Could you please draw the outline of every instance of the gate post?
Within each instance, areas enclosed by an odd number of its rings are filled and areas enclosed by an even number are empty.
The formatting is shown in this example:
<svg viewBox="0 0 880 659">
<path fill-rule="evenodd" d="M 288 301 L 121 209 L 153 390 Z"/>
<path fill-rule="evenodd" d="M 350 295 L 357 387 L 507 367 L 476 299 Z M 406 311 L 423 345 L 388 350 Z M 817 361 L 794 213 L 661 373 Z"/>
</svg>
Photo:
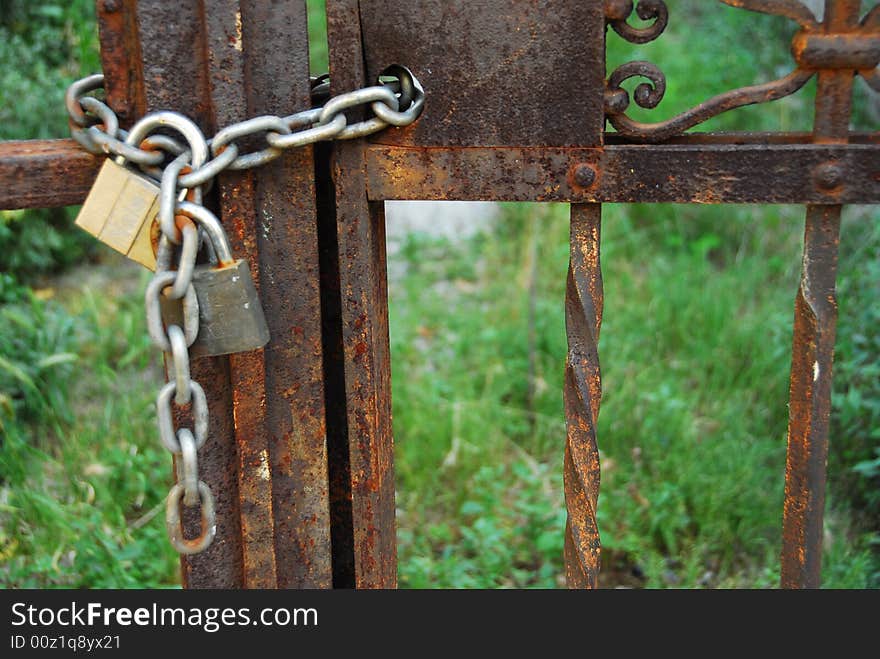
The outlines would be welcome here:
<svg viewBox="0 0 880 659">
<path fill-rule="evenodd" d="M 836 287 L 837 258 L 842 205 L 831 204 L 807 206 L 802 273 L 795 306 L 785 490 L 781 584 L 783 588 L 819 588 L 820 581 L 829 420 L 831 404 L 832 368 L 837 316 Z M 818 71 L 813 139 L 816 143 L 848 143 L 854 71 L 843 68 Z M 822 29 L 827 34 L 844 33 L 859 28 L 861 0 L 826 0 Z M 816 167 L 817 187 L 833 191 L 841 182 L 823 185 L 821 168 L 834 168 L 840 165 L 829 163 Z"/>
<path fill-rule="evenodd" d="M 409 127 L 376 135 L 368 143 L 336 144 L 334 169 L 341 301 L 341 338 L 344 349 L 344 387 L 348 405 L 347 438 L 338 454 L 348 458 L 351 473 L 342 475 L 331 498 L 351 505 L 351 527 L 354 574 L 350 584 L 360 587 L 388 587 L 396 583 L 391 415 L 383 197 L 370 199 L 365 157 L 370 144 L 396 146 L 418 158 L 434 149 L 467 152 L 474 147 L 501 148 L 600 148 L 603 142 L 605 10 L 603 2 L 468 0 L 327 0 L 331 83 L 335 94 L 373 83 L 384 68 L 397 63 L 411 68 L 430 95 L 420 120 Z M 572 477 L 566 479 L 572 528 L 595 527 L 595 509 L 585 503 L 597 493 L 598 478 L 585 473 L 584 454 L 599 470 L 594 434 L 591 441 L 576 428 L 589 415 L 572 401 L 569 417 Z M 523 200 L 541 198 L 523 172 L 532 159 L 519 150 L 503 173 L 504 183 L 494 190 L 488 179 L 459 167 L 437 173 L 439 180 L 450 182 L 469 177 L 486 199 L 501 198 L 514 188 Z M 572 570 L 598 561 L 598 536 L 576 532 L 569 559 Z M 391 165 L 395 178 L 405 186 L 423 172 Z M 570 372 L 589 399 L 594 389 L 583 380 L 587 372 L 578 366 Z M 570 580 L 572 586 L 595 585 L 596 566 L 585 569 L 590 576 Z M 588 499 L 581 500 L 575 481 L 590 482 Z M 340 520 L 334 515 L 334 540 L 340 533 Z M 586 400 L 586 408 L 597 408 L 598 401 Z M 562 92 L 565 103 L 550 103 Z"/>
<path fill-rule="evenodd" d="M 323 228 L 336 234 L 336 259 L 330 259 L 337 270 L 330 274 L 338 299 L 339 325 L 331 330 L 337 337 L 343 363 L 337 381 L 340 387 L 332 394 L 345 399 L 345 417 L 331 420 L 337 426 L 329 432 L 331 499 L 333 535 L 334 586 L 353 588 L 394 588 L 397 584 L 397 559 L 395 525 L 395 491 L 391 418 L 391 385 L 387 290 L 384 203 L 367 201 L 363 140 L 334 144 L 332 168 L 335 214 Z M 330 0 L 327 4 L 331 89 L 333 95 L 368 85 L 363 63 L 359 3 L 355 0 Z"/>
<path fill-rule="evenodd" d="M 268 166 L 242 173 L 225 171 L 218 179 L 217 207 L 235 253 L 249 260 L 272 337 L 264 349 L 231 356 L 196 360 L 192 365 L 193 377 L 206 384 L 212 430 L 200 459 L 204 479 L 216 495 L 217 536 L 206 552 L 182 559 L 184 586 L 192 588 L 326 588 L 331 586 L 329 520 L 317 234 L 312 149 L 307 147 L 286 154 Z M 113 4 L 114 10 L 126 12 L 122 25 L 136 25 L 147 110 L 172 109 L 192 117 L 209 136 L 222 126 L 262 113 L 285 115 L 310 107 L 306 4 L 300 0 L 266 3 L 259 0 L 142 0 Z"/>
</svg>

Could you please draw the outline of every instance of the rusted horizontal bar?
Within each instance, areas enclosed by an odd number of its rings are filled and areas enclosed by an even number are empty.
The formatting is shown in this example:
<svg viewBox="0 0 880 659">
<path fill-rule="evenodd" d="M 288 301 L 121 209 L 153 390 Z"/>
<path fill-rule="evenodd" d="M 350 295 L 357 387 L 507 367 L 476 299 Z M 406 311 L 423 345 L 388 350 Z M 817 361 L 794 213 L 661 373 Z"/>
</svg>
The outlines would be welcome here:
<svg viewBox="0 0 880 659">
<path fill-rule="evenodd" d="M 680 142 L 675 144 L 649 145 L 612 144 L 600 149 L 532 148 L 431 148 L 397 147 L 374 144 L 366 152 L 369 198 L 373 200 L 468 200 L 647 203 L 880 203 L 880 148 L 871 144 L 827 145 L 773 143 L 769 144 L 707 144 Z"/>
<path fill-rule="evenodd" d="M 369 199 L 435 200 L 439 199 L 654 203 L 658 202 L 741 203 L 880 203 L 880 134 L 853 134 L 850 145 L 813 145 L 802 134 L 700 134 L 679 138 L 662 145 L 638 145 L 623 143 L 610 134 L 605 149 L 549 148 L 535 147 L 521 148 L 401 147 L 373 144 L 367 150 Z M 0 141 L 0 209 L 64 206 L 82 203 L 100 166 L 101 158 L 87 153 L 72 140 Z M 817 185 L 815 170 L 829 162 L 836 163 L 844 183 L 827 191 Z M 573 171 L 580 163 L 595 167 L 597 176 L 593 187 L 585 188 L 574 183 Z"/>
<path fill-rule="evenodd" d="M 801 66 L 812 69 L 829 69 L 872 70 L 880 61 L 880 35 L 870 34 L 827 34 L 801 33 L 795 37 L 792 47 L 796 59 Z"/>
<path fill-rule="evenodd" d="M 74 140 L 59 140 L 8 141 L 0 143 L 0 209 L 37 208 L 81 204 L 91 186 L 103 159 L 86 152 Z"/>
</svg>

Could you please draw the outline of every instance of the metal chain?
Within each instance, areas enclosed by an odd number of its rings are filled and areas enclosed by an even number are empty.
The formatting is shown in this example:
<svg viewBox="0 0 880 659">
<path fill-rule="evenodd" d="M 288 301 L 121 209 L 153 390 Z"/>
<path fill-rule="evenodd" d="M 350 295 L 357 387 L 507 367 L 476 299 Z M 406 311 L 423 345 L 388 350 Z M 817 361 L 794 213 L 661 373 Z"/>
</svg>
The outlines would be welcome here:
<svg viewBox="0 0 880 659">
<path fill-rule="evenodd" d="M 202 551 L 212 542 L 216 529 L 213 496 L 209 487 L 198 478 L 197 452 L 207 440 L 209 427 L 209 413 L 206 395 L 201 385 L 190 377 L 189 348 L 198 336 L 199 304 L 191 281 L 197 253 L 198 234 L 195 224 L 187 218 L 178 216 L 183 245 L 176 251 L 164 235 L 160 240 L 161 257 L 157 259 L 157 269 L 145 292 L 148 330 L 154 344 L 166 353 L 170 380 L 160 389 L 156 402 L 160 441 L 176 457 L 177 479 L 166 500 L 166 525 L 171 543 L 179 553 L 190 554 Z M 181 528 L 180 503 L 188 507 L 202 506 L 201 533 L 194 539 L 187 539 Z M 183 328 L 173 323 L 163 328 L 162 311 L 162 295 L 169 301 L 179 300 L 182 306 Z M 172 396 L 176 406 L 188 406 L 192 409 L 193 428 L 175 428 L 172 409 Z M 173 260 L 177 260 L 176 269 L 170 269 Z"/>
<path fill-rule="evenodd" d="M 170 125 L 185 137 L 191 148 L 164 134 L 130 135 L 119 127 L 118 117 L 106 104 L 89 94 L 103 87 L 103 75 L 92 75 L 69 86 L 65 99 L 72 136 L 87 151 L 117 156 L 138 166 L 144 173 L 160 182 L 158 225 L 161 229 L 155 273 L 145 291 L 147 329 L 154 344 L 165 353 L 169 380 L 159 391 L 156 404 L 160 442 L 175 456 L 176 480 L 166 499 L 166 526 L 171 544 L 181 554 L 199 553 L 210 545 L 217 531 L 213 493 L 198 475 L 198 452 L 208 439 L 209 413 L 205 389 L 191 377 L 189 349 L 199 333 L 199 303 L 191 280 L 204 232 L 210 237 L 205 243 L 220 261 L 230 261 L 231 254 L 221 253 L 226 242 L 211 233 L 223 230 L 202 203 L 203 188 L 225 169 L 240 170 L 265 165 L 281 155 L 285 150 L 325 140 L 359 138 L 392 126 L 404 126 L 418 119 L 424 104 L 424 91 L 416 78 L 405 67 L 395 66 L 385 70 L 377 85 L 329 98 L 329 79 L 326 75 L 311 79 L 313 104 L 324 104 L 283 118 L 270 115 L 256 117 L 225 127 L 207 142 L 196 126 L 182 115 L 169 112 L 155 112 L 153 126 Z M 186 539 L 181 524 L 180 506 L 201 507 L 201 529 L 198 537 Z M 375 116 L 349 125 L 344 112 L 369 103 Z M 175 428 L 172 404 L 191 410 L 193 426 Z M 181 305 L 182 326 L 163 320 L 163 303 Z M 262 134 L 266 146 L 246 154 L 236 140 Z"/>
<path fill-rule="evenodd" d="M 415 76 L 406 67 L 394 66 L 385 70 L 379 79 L 383 84 L 343 93 L 329 99 L 321 106 L 283 117 L 267 115 L 252 118 L 224 127 L 209 142 L 212 158 L 201 166 L 179 177 L 178 187 L 192 188 L 206 184 L 226 169 L 241 170 L 264 165 L 279 157 L 284 150 L 323 141 L 359 138 L 370 135 L 391 126 L 405 126 L 414 122 L 421 114 L 425 99 L 424 90 Z M 128 133 L 118 127 L 118 118 L 106 104 L 88 94 L 103 87 L 104 75 L 96 74 L 73 83 L 68 89 L 65 99 L 72 136 L 90 153 L 115 155 L 144 168 L 148 174 L 157 174 L 154 168 L 164 163 L 166 150 L 176 156 L 186 151 L 172 139 L 159 135 L 151 136 L 149 142 L 134 146 L 124 143 Z M 311 79 L 313 102 L 320 102 L 329 96 L 329 78 L 325 75 Z M 362 105 L 369 105 L 375 116 L 349 125 L 345 112 Z M 261 134 L 266 146 L 253 152 L 245 153 L 236 140 Z"/>
</svg>

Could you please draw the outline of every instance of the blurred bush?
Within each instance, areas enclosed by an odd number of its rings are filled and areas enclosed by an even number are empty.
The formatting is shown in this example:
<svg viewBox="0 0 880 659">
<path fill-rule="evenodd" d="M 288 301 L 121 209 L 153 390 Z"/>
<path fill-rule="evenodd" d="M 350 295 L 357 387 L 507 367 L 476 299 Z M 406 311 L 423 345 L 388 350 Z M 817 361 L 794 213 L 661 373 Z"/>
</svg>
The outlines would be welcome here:
<svg viewBox="0 0 880 659">
<path fill-rule="evenodd" d="M 0 139 L 36 139 L 68 136 L 63 97 L 67 86 L 82 75 L 100 70 L 94 0 L 71 0 L 67 2 L 34 2 L 26 0 L 3 0 L 0 15 Z M 56 208 L 24 211 L 0 211 L 0 270 L 6 275 L 0 290 L 0 296 L 14 282 L 31 282 L 39 275 L 56 272 L 79 260 L 93 248 L 94 242 L 71 225 L 75 209 Z"/>
</svg>

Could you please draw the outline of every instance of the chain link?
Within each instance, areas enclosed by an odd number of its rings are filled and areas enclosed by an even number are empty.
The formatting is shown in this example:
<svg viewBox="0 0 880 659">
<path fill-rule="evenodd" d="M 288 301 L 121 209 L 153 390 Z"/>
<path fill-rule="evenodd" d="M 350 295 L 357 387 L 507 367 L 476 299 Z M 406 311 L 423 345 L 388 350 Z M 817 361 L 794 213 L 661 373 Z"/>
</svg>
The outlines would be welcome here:
<svg viewBox="0 0 880 659">
<path fill-rule="evenodd" d="M 203 481 L 199 480 L 197 486 L 201 508 L 201 530 L 200 535 L 193 539 L 186 539 L 181 527 L 180 510 L 180 504 L 185 496 L 185 488 L 179 482 L 172 486 L 166 501 L 166 527 L 170 542 L 179 553 L 187 555 L 198 553 L 205 550 L 213 540 L 216 533 L 216 520 L 213 496 L 209 487 Z"/>
<path fill-rule="evenodd" d="M 171 352 L 171 347 L 163 325 L 161 296 L 166 287 L 172 286 L 176 278 L 176 273 L 171 270 L 160 270 L 158 267 L 156 273 L 146 288 L 145 299 L 147 326 L 148 332 L 154 344 L 164 352 Z M 184 334 L 189 346 L 195 341 L 199 329 L 198 300 L 191 286 L 186 291 L 183 300 Z"/>
<path fill-rule="evenodd" d="M 200 503 L 198 488 L 198 463 L 196 442 L 192 432 L 186 428 L 181 428 L 177 433 L 177 437 L 181 450 L 177 463 L 177 480 L 184 486 L 184 494 L 183 501 L 184 505 L 191 507 Z"/>
<path fill-rule="evenodd" d="M 198 453 L 209 436 L 209 412 L 205 390 L 191 376 L 189 350 L 199 333 L 199 302 L 192 283 L 197 255 L 204 238 L 210 258 L 218 264 L 232 263 L 231 251 L 220 221 L 201 204 L 204 187 L 225 170 L 242 170 L 268 164 L 287 150 L 327 140 L 352 139 L 369 135 L 390 126 L 405 126 L 415 121 L 423 110 L 425 94 L 420 84 L 407 68 L 395 65 L 383 72 L 378 85 L 330 97 L 330 80 L 326 75 L 311 79 L 313 108 L 284 117 L 269 115 L 256 117 L 227 126 L 207 141 L 193 122 L 174 112 L 156 112 L 139 121 L 129 133 L 119 128 L 118 116 L 104 102 L 88 94 L 103 88 L 103 75 L 92 75 L 69 86 L 65 98 L 71 134 L 82 147 L 95 154 L 106 153 L 138 166 L 145 174 L 159 182 L 159 241 L 155 274 L 145 290 L 147 329 L 154 344 L 165 353 L 169 380 L 160 390 L 155 401 L 160 442 L 175 456 L 176 480 L 166 499 L 166 526 L 171 544 L 181 554 L 195 554 L 209 547 L 217 530 L 213 496 L 209 486 L 198 477 Z M 198 537 L 186 539 L 181 524 L 180 506 L 201 507 L 201 525 Z M 175 428 L 172 404 L 191 410 L 192 428 Z M 373 117 L 350 124 L 345 113 L 361 106 L 370 106 Z M 166 304 L 180 305 L 180 325 L 167 322 L 163 315 L 163 297 Z M 265 146 L 246 153 L 238 141 L 261 135 Z M 186 139 L 187 145 L 168 135 L 150 132 L 163 127 L 171 127 Z"/>
<path fill-rule="evenodd" d="M 183 331 L 179 326 L 172 324 L 167 329 L 169 342 L 171 346 L 172 368 L 174 376 L 175 392 L 174 402 L 180 406 L 188 405 L 192 399 L 192 391 L 188 347 Z"/>
</svg>

